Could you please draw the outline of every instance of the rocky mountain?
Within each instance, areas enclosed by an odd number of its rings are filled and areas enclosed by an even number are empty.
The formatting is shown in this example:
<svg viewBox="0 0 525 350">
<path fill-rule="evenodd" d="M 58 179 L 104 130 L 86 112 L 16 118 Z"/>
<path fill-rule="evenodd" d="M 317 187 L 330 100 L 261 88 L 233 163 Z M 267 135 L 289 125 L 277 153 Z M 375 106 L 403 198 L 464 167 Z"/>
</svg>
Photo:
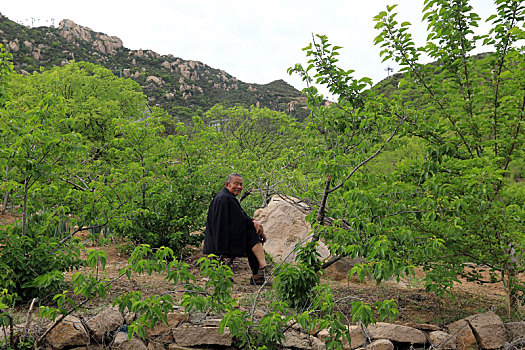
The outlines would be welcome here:
<svg viewBox="0 0 525 350">
<path fill-rule="evenodd" d="M 70 20 L 62 20 L 57 28 L 44 26 L 31 28 L 19 24 L 0 14 L 0 40 L 13 56 L 16 71 L 26 74 L 37 71 L 42 67 L 46 69 L 67 64 L 71 60 L 86 61 L 102 65 L 117 75 L 135 80 L 142 86 L 151 106 L 155 105 L 163 108 L 175 118 L 182 121 L 189 120 L 192 116 L 203 112 L 218 103 L 228 107 L 237 105 L 248 106 L 254 105 L 292 114 L 301 120 L 308 114 L 305 105 L 306 98 L 296 89 L 282 80 L 277 80 L 268 84 L 253 84 L 240 81 L 223 70 L 211 67 L 199 61 L 187 60 L 171 55 L 162 55 L 150 50 L 131 50 L 125 47 L 122 41 L 117 37 L 95 32 Z"/>
</svg>

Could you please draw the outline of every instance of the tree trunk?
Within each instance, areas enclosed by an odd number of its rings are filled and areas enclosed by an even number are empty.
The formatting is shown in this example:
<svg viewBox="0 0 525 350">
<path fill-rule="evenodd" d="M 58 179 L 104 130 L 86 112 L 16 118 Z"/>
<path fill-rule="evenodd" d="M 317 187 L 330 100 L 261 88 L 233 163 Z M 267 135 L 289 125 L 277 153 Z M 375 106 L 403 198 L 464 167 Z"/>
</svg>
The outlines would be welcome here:
<svg viewBox="0 0 525 350">
<path fill-rule="evenodd" d="M 5 193 L 3 201 L 2 208 L 0 212 L 0 214 L 5 214 L 5 211 L 6 213 L 9 198 L 10 192 L 8 189 Z"/>
<path fill-rule="evenodd" d="M 22 235 L 26 235 L 27 225 L 27 200 L 29 187 L 28 185 L 29 179 L 26 178 L 24 181 L 24 191 L 23 202 L 22 221 Z"/>
<path fill-rule="evenodd" d="M 517 275 L 515 267 L 512 262 L 509 261 L 506 266 L 502 272 L 502 279 L 507 298 L 507 316 L 509 320 L 511 320 L 518 315 L 518 309 L 520 304 L 519 299 L 519 290 L 518 285 L 520 282 Z"/>
<path fill-rule="evenodd" d="M 2 209 L 0 212 L 0 214 L 4 214 L 6 212 L 9 198 L 10 192 L 9 190 L 6 190 L 4 197 L 2 208 Z M 5 180 L 7 184 L 8 181 L 8 174 L 9 168 L 10 167 L 6 166 L 6 176 Z"/>
<path fill-rule="evenodd" d="M 316 219 L 318 224 L 323 225 L 324 225 L 325 221 L 326 204 L 328 195 L 330 194 L 329 188 L 330 188 L 331 179 L 332 179 L 331 175 L 328 175 L 326 181 L 320 206 L 319 207 L 318 214 Z M 319 239 L 319 234 L 317 229 L 314 235 L 313 240 L 316 241 L 320 240 Z"/>
</svg>

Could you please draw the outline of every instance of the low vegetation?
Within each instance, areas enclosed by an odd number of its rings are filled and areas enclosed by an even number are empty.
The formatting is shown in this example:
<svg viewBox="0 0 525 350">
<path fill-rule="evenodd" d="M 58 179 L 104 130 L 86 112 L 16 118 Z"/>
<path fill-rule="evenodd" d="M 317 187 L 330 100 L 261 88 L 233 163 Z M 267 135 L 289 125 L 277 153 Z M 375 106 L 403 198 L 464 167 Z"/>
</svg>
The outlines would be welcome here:
<svg viewBox="0 0 525 350">
<path fill-rule="evenodd" d="M 380 320 L 393 320 L 399 312 L 392 298 L 371 302 L 361 299 L 352 302 L 350 321 L 334 302 L 334 290 L 320 278 L 322 270 L 339 258 L 360 256 L 366 260 L 349 272 L 363 279 L 368 275 L 377 282 L 414 275 L 417 268 L 424 271 L 421 283 L 438 298 L 449 294 L 454 283 L 467 280 L 485 284 L 503 282 L 507 297 L 506 318 L 521 318 L 525 284 L 519 277 L 523 270 L 525 200 L 524 171 L 525 64 L 523 46 L 525 9 L 521 2 L 496 0 L 497 13 L 487 19 L 492 26 L 489 34 L 473 35 L 479 19 L 467 1 L 425 0 L 424 18 L 429 28 L 428 42 L 417 48 L 405 22 L 397 22 L 394 5 L 376 16 L 376 44 L 381 46 L 384 59 L 394 59 L 403 69 L 396 89 L 384 94 L 366 78 L 357 79 L 337 65 L 338 47 L 319 34 L 305 49 L 308 59 L 307 66 L 298 64 L 288 71 L 303 77 L 310 116 L 304 121 L 264 108 L 216 105 L 188 123 L 176 123 L 162 108 L 150 107 L 139 84 L 92 63 L 78 62 L 28 75 L 15 74 L 11 56 L 0 47 L 0 166 L 2 170 L 3 209 L 15 210 L 18 219 L 0 229 L 0 326 L 11 325 L 10 308 L 38 296 L 41 301 L 41 315 L 58 320 L 95 297 L 104 297 L 115 281 L 104 279 L 98 270 L 105 267 L 107 257 L 103 251 L 87 251 L 87 259 L 80 259 L 83 246 L 75 237 L 80 233 L 119 238 L 136 246 L 120 276 L 138 273 L 162 273 L 174 285 L 185 289 L 179 300 L 167 294 L 146 296 L 133 290 L 114 301 L 121 309 L 128 308 L 141 314 L 128 333 L 144 335 L 145 328 L 166 319 L 166 312 L 178 303 L 188 310 L 212 311 L 223 316 L 221 329 L 227 326 L 243 348 L 272 348 L 283 339 L 284 328 L 294 322 L 306 329 L 328 329 L 327 348 L 339 348 L 349 322 L 371 323 Z M 285 265 L 277 271 L 274 291 L 279 297 L 262 318 L 254 318 L 249 310 L 238 308 L 239 300 L 231 293 L 231 269 L 206 256 L 196 263 L 207 282 L 199 285 L 183 258 L 202 241 L 201 230 L 209 201 L 221 189 L 225 176 L 233 171 L 240 171 L 248 181 L 242 203 L 249 213 L 267 203 L 271 195 L 281 193 L 300 198 L 311 206 L 312 242 L 298 247 L 298 265 Z M 315 245 L 321 239 L 329 245 L 333 260 L 320 261 Z M 317 88 L 324 84 L 338 100 L 327 107 Z M 92 267 L 92 273 L 75 273 L 69 283 L 62 272 L 73 271 L 84 265 Z M 471 52 L 480 45 L 494 51 L 476 59 Z M 426 66 L 418 61 L 423 53 L 437 62 Z M 5 339 L 5 347 L 16 347 L 15 338 Z"/>
</svg>

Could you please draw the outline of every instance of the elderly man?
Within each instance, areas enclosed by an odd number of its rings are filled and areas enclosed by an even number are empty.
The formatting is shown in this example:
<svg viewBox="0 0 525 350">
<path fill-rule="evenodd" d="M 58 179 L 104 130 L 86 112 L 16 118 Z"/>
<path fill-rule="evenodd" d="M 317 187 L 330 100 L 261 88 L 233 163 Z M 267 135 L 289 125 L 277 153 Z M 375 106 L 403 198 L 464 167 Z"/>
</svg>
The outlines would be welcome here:
<svg viewBox="0 0 525 350">
<path fill-rule="evenodd" d="M 250 284 L 255 285 L 261 285 L 265 283 L 264 272 L 267 267 L 262 243 L 266 242 L 266 237 L 262 225 L 248 216 L 243 210 L 239 202 L 235 197 L 241 193 L 243 188 L 243 180 L 241 176 L 235 172 L 227 176 L 225 186 L 217 196 L 211 202 L 208 213 L 204 244 L 204 253 L 230 258 L 247 256 L 250 267 L 252 271 L 252 276 L 250 280 Z"/>
</svg>

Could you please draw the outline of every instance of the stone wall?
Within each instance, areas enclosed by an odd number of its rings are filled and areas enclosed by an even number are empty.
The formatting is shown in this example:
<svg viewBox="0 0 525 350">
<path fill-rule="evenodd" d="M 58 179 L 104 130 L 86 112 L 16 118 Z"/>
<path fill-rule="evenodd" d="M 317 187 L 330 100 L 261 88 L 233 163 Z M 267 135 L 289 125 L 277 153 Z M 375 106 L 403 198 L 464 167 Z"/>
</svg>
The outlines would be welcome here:
<svg viewBox="0 0 525 350">
<path fill-rule="evenodd" d="M 227 328 L 223 334 L 219 333 L 219 325 L 221 321 L 220 317 L 201 314 L 185 314 L 182 310 L 177 309 L 168 314 L 168 325 L 161 324 L 147 331 L 145 339 L 133 338 L 129 340 L 127 330 L 128 324 L 133 321 L 135 315 L 129 314 L 122 315 L 116 308 L 108 308 L 90 318 L 69 315 L 49 333 L 46 339 L 46 347 L 52 349 L 182 349 L 188 348 L 237 349 L 235 341 Z M 521 349 L 525 343 L 525 322 L 503 323 L 499 316 L 492 312 L 488 312 L 467 317 L 442 328 L 436 326 L 423 324 L 417 325 L 403 325 L 379 322 L 368 326 L 348 325 L 351 342 L 343 341 L 343 349 L 387 350 L 416 348 L 451 349 L 459 350 L 466 349 Z M 292 325 L 285 333 L 285 339 L 279 347 L 285 349 L 324 349 L 330 333 L 325 329 L 312 333 L 306 333 L 297 325 Z"/>
</svg>

